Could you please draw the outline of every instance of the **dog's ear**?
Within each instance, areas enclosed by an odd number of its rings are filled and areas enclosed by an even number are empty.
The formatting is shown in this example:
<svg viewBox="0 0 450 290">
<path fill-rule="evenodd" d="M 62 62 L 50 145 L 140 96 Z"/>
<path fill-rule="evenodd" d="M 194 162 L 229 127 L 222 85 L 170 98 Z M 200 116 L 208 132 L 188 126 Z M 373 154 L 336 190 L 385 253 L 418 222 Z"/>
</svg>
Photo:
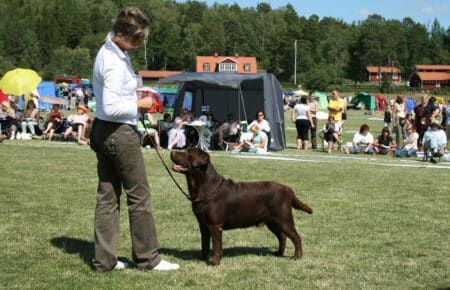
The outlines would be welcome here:
<svg viewBox="0 0 450 290">
<path fill-rule="evenodd" d="M 210 163 L 210 158 L 209 154 L 200 149 L 196 148 L 193 148 L 188 150 L 188 158 L 190 165 L 191 163 L 192 168 L 197 168 L 206 165 Z"/>
</svg>

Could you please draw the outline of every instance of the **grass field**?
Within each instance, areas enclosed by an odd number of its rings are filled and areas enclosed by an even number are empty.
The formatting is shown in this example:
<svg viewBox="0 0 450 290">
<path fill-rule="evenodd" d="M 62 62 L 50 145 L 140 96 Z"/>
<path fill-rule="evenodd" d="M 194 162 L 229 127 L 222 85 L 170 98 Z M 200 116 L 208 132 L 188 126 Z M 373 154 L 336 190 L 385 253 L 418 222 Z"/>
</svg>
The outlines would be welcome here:
<svg viewBox="0 0 450 290">
<path fill-rule="evenodd" d="M 97 184 L 95 155 L 87 147 L 69 143 L 41 141 L 8 140 L 0 144 L 0 203 L 2 207 L 0 214 L 0 288 L 81 289 L 212 289 L 216 288 L 237 289 L 293 289 L 316 288 L 342 289 L 381 288 L 387 289 L 434 288 L 450 288 L 450 163 L 432 165 L 413 158 L 401 160 L 385 156 L 346 156 L 341 153 L 299 152 L 292 148 L 260 158 L 241 158 L 254 156 L 211 152 L 212 160 L 219 172 L 225 176 L 237 180 L 271 180 L 281 182 L 293 188 L 299 198 L 308 203 L 314 210 L 313 216 L 295 210 L 296 227 L 303 237 L 304 258 L 298 261 L 273 256 L 272 252 L 277 249 L 277 239 L 265 228 L 252 228 L 224 232 L 224 256 L 219 267 L 211 267 L 196 259 L 200 248 L 200 234 L 188 201 L 182 196 L 168 176 L 153 150 L 143 150 L 152 191 L 152 206 L 159 236 L 160 252 L 165 259 L 181 264 L 181 270 L 168 273 L 139 271 L 135 269 L 102 273 L 94 272 L 89 265 L 93 255 L 93 219 Z M 126 203 L 123 195 L 119 256 L 130 259 L 131 251 Z M 383 122 L 352 111 L 345 138 L 349 139 L 362 122 L 368 122 L 377 136 Z M 293 146 L 295 133 L 292 123 L 287 122 L 287 142 Z M 288 240 L 286 255 L 293 255 L 293 244 Z M 181 175 L 175 175 L 184 188 L 186 182 Z M 161 153 L 169 163 L 168 150 Z"/>
</svg>

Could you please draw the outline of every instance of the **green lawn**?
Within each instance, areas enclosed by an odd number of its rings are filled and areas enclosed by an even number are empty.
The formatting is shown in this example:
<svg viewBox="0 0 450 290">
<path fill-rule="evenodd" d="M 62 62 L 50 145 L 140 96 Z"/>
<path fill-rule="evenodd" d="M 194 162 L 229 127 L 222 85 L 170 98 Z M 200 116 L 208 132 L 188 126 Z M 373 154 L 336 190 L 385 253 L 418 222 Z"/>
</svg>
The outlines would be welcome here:
<svg viewBox="0 0 450 290">
<path fill-rule="evenodd" d="M 200 234 L 189 203 L 177 189 L 168 176 L 153 150 L 143 150 L 152 191 L 152 206 L 159 235 L 160 251 L 163 257 L 181 265 L 181 270 L 168 273 L 139 271 L 134 269 L 104 273 L 92 271 L 90 264 L 93 254 L 93 218 L 96 196 L 95 154 L 86 147 L 70 143 L 40 141 L 8 140 L 0 144 L 0 203 L 2 207 L 0 214 L 0 289 L 25 288 L 126 289 L 147 288 L 158 289 L 189 288 L 194 289 L 233 288 L 238 289 L 261 288 L 279 289 L 330 288 L 351 289 L 372 288 L 397 289 L 450 287 L 450 163 L 432 165 L 415 158 L 402 160 L 384 156 L 346 156 L 341 153 L 299 152 L 292 148 L 260 158 L 240 158 L 250 156 L 212 152 L 212 160 L 219 172 L 225 176 L 237 180 L 273 180 L 291 186 L 299 197 L 314 209 L 313 216 L 295 210 L 296 227 L 303 237 L 304 258 L 298 261 L 273 256 L 272 252 L 277 249 L 277 239 L 265 228 L 252 228 L 224 232 L 224 256 L 219 267 L 211 267 L 196 259 L 200 248 Z M 359 112 L 351 112 L 344 138 L 349 139 L 362 122 L 366 122 L 377 132 L 381 131 L 382 121 L 370 119 Z M 119 256 L 129 259 L 131 255 L 126 205 L 123 197 Z M 287 135 L 289 145 L 294 145 L 295 132 L 292 123 L 288 122 Z M 293 244 L 288 241 L 286 256 L 293 255 Z M 175 176 L 185 188 L 185 181 L 181 175 Z M 169 163 L 168 150 L 161 153 Z"/>
</svg>

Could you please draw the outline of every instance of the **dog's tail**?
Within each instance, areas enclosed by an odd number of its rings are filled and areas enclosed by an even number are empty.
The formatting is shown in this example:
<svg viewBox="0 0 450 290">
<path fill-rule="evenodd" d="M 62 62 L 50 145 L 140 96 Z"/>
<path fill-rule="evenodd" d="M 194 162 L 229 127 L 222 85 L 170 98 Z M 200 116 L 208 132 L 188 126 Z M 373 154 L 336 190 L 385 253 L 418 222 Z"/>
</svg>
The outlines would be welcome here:
<svg viewBox="0 0 450 290">
<path fill-rule="evenodd" d="M 304 211 L 308 213 L 308 214 L 312 214 L 313 212 L 313 210 L 310 206 L 305 203 L 301 201 L 293 194 L 292 195 L 292 206 L 296 209 Z"/>
</svg>

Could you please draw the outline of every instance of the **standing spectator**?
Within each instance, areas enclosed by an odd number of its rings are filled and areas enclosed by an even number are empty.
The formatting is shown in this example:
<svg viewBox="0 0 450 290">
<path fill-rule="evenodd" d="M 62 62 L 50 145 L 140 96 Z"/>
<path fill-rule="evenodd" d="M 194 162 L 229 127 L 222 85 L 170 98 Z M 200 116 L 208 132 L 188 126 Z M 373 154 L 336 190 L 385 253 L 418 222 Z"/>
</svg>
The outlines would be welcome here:
<svg viewBox="0 0 450 290">
<path fill-rule="evenodd" d="M 313 127 L 314 125 L 311 112 L 307 104 L 307 99 L 304 95 L 300 99 L 300 103 L 295 105 L 292 111 L 291 120 L 295 123 L 297 131 L 297 151 L 302 149 L 306 150 L 308 146 L 308 135 L 310 127 Z"/>
<path fill-rule="evenodd" d="M 428 103 L 428 96 L 426 95 L 422 95 L 421 99 L 421 103 L 414 108 L 414 112 L 415 116 L 414 123 L 415 131 L 418 133 L 419 137 L 419 141 L 418 148 L 421 149 L 423 136 L 427 127 L 429 123 L 429 119 L 426 115 L 425 109 Z"/>
<path fill-rule="evenodd" d="M 319 110 L 319 104 L 315 99 L 315 92 L 311 91 L 309 94 L 308 100 L 307 104 L 309 108 L 311 113 L 312 121 L 314 125 L 310 127 L 311 139 L 312 149 L 317 149 L 317 121 L 316 114 Z"/>
<path fill-rule="evenodd" d="M 35 127 L 38 123 L 39 119 L 39 112 L 33 100 L 29 100 L 27 103 L 27 107 L 25 111 L 23 112 L 21 124 L 22 130 L 22 135 L 27 133 L 27 128 L 28 128 L 32 136 L 32 137 L 36 135 L 35 128 Z"/>
<path fill-rule="evenodd" d="M 393 110 L 393 121 L 394 119 L 393 127 L 396 132 L 396 141 L 399 145 L 400 147 L 400 141 L 403 141 L 406 137 L 406 116 L 407 110 L 406 106 L 404 102 L 404 96 L 402 95 L 397 95 Z"/>
<path fill-rule="evenodd" d="M 384 112 L 384 127 L 386 127 L 390 128 L 392 120 L 392 116 L 393 100 L 390 100 Z M 392 101 L 392 105 L 391 103 Z"/>
<path fill-rule="evenodd" d="M 99 179 L 94 223 L 95 239 L 95 254 L 92 265 L 99 271 L 106 271 L 126 268 L 127 264 L 118 260 L 116 252 L 119 238 L 120 198 L 123 187 L 126 193 L 131 236 L 132 256 L 137 268 L 145 270 L 171 270 L 178 269 L 179 265 L 162 260 L 158 253 L 157 233 L 150 206 L 150 191 L 138 134 L 136 127 L 140 112 L 147 112 L 153 103 L 151 98 L 138 99 L 135 91 L 141 84 L 142 80 L 134 73 L 128 53 L 142 45 L 148 34 L 149 19 L 139 10 L 139 8 L 126 8 L 120 12 L 113 25 L 112 31 L 108 33 L 104 45 L 100 48 L 95 61 L 93 72 L 93 87 L 96 98 L 96 104 L 95 118 L 91 134 L 91 148 L 95 151 L 98 160 L 97 171 Z"/>
<path fill-rule="evenodd" d="M 344 103 L 342 99 L 340 98 L 339 93 L 336 89 L 332 93 L 332 98 L 329 102 L 328 107 L 329 115 L 333 116 L 335 118 L 336 130 L 336 131 L 340 131 L 342 126 L 342 113 L 344 109 Z"/>
<path fill-rule="evenodd" d="M 346 154 L 360 154 L 358 153 L 372 154 L 375 152 L 374 149 L 374 140 L 373 136 L 369 131 L 369 126 L 366 124 L 362 124 L 359 131 L 354 136 L 352 143 L 352 147 L 350 149 L 344 146 L 344 150 Z"/>
</svg>

